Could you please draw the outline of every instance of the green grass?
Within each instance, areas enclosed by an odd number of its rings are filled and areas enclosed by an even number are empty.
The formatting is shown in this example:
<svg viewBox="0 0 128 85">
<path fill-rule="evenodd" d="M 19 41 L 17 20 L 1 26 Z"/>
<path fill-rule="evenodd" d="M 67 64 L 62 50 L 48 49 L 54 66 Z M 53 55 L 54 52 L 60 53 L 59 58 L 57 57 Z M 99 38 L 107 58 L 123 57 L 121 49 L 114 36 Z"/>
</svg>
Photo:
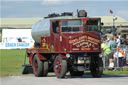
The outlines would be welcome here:
<svg viewBox="0 0 128 85">
<path fill-rule="evenodd" d="M 117 70 L 113 71 L 106 71 L 108 70 L 103 71 L 103 75 L 128 75 L 128 68 L 124 68 L 124 70 L 122 71 Z M 85 71 L 85 74 L 90 75 L 91 75 L 90 71 Z"/>
<path fill-rule="evenodd" d="M 22 66 L 24 63 L 25 51 L 27 50 L 23 50 L 17 49 L 19 50 L 0 50 L 0 76 L 8 76 L 17 75 L 21 74 L 22 70 Z M 116 75 L 120 75 L 118 74 L 123 75 L 128 75 L 128 70 L 126 69 L 123 70 L 125 71 L 104 71 L 104 74 L 107 75 L 114 75 L 112 74 Z"/>
<path fill-rule="evenodd" d="M 121 71 L 117 70 L 118 71 L 104 71 L 103 74 L 106 75 L 128 75 L 128 70 L 125 70 Z"/>
<path fill-rule="evenodd" d="M 0 64 L 0 76 L 5 76 L 16 75 L 20 74 L 22 70 L 22 66 L 24 61 L 25 54 L 25 50 L 19 50 L 21 49 L 17 50 L 0 50 L 0 61 L 1 59 Z"/>
</svg>

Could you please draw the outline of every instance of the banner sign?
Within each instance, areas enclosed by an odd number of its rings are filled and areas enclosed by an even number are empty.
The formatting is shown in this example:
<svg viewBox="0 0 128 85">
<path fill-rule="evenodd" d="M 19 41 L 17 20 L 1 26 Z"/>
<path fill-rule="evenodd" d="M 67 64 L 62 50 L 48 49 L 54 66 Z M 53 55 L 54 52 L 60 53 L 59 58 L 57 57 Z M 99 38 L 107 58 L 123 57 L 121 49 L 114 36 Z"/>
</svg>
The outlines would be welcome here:
<svg viewBox="0 0 128 85">
<path fill-rule="evenodd" d="M 5 47 L 22 47 L 20 48 L 25 47 L 30 47 L 29 44 L 30 43 L 5 43 Z"/>
<path fill-rule="evenodd" d="M 29 48 L 33 46 L 34 44 L 34 40 L 32 38 L 31 33 L 31 29 L 3 29 L 2 32 L 2 42 L 0 44 L 0 49 L 18 49 Z"/>
<path fill-rule="evenodd" d="M 17 49 L 17 48 L 21 49 L 25 48 L 29 48 L 33 46 L 33 43 L 2 43 L 1 42 L 0 49 Z"/>
</svg>

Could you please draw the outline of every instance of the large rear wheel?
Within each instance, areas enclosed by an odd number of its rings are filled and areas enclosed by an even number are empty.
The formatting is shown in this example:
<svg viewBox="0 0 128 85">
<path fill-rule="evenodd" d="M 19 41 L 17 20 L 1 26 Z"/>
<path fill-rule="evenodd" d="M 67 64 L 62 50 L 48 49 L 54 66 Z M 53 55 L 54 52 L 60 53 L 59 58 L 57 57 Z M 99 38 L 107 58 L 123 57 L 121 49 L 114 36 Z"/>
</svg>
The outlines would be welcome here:
<svg viewBox="0 0 128 85">
<path fill-rule="evenodd" d="M 54 64 L 54 71 L 58 79 L 59 78 L 64 78 L 66 74 L 67 70 L 67 61 L 63 59 L 59 56 L 58 55 L 55 59 Z"/>
<path fill-rule="evenodd" d="M 33 64 L 32 62 L 33 66 L 32 64 L 33 67 L 33 70 L 36 77 L 40 77 L 47 76 L 48 72 L 48 61 L 42 61 L 39 59 L 37 55 L 35 55 L 33 59 Z"/>
<path fill-rule="evenodd" d="M 91 60 L 91 68 L 90 66 L 91 73 L 93 77 L 97 77 L 97 78 L 102 76 L 103 70 L 103 63 L 102 58 L 96 57 L 92 57 Z"/>
</svg>

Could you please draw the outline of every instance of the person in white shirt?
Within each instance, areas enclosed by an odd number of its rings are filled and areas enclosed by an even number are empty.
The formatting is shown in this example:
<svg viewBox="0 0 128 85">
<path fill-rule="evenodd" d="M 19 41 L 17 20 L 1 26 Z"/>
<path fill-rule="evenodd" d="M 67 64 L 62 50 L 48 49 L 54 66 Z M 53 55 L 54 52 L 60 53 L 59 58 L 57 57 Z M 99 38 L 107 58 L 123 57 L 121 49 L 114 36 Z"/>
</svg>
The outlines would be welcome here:
<svg viewBox="0 0 128 85">
<path fill-rule="evenodd" d="M 117 60 L 118 60 L 119 64 L 118 63 L 119 67 L 123 67 L 123 60 L 125 56 L 123 50 L 121 49 L 117 49 L 114 54 L 113 57 L 114 55 L 115 65 L 116 67 L 117 65 Z M 118 58 L 118 59 L 117 59 L 117 58 Z"/>
<path fill-rule="evenodd" d="M 116 41 L 117 47 L 120 47 L 120 38 L 116 37 Z"/>
</svg>

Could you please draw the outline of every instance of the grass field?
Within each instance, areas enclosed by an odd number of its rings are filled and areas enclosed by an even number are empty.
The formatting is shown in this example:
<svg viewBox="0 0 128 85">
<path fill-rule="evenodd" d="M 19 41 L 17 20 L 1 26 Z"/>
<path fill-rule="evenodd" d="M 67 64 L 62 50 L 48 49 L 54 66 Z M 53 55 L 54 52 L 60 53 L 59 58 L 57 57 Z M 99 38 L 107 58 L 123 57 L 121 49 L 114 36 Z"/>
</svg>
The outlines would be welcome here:
<svg viewBox="0 0 128 85">
<path fill-rule="evenodd" d="M 124 71 L 117 71 L 119 70 L 115 71 L 104 71 L 104 74 L 107 75 L 118 75 L 116 74 L 123 75 L 128 75 L 128 71 L 125 67 Z"/>
<path fill-rule="evenodd" d="M 22 70 L 22 66 L 24 62 L 25 52 L 27 50 L 22 50 L 18 49 L 20 50 L 0 50 L 0 76 L 8 76 L 17 75 L 21 74 Z M 128 75 L 128 72 L 126 68 L 124 71 L 104 71 L 104 74 L 108 75 L 109 74 L 115 74 L 113 75 L 121 74 Z"/>
<path fill-rule="evenodd" d="M 18 49 L 20 50 L 0 50 L 0 76 L 5 76 L 16 75 L 21 74 L 22 69 L 22 65 L 24 61 L 25 51 L 26 50 L 22 50 Z"/>
</svg>

